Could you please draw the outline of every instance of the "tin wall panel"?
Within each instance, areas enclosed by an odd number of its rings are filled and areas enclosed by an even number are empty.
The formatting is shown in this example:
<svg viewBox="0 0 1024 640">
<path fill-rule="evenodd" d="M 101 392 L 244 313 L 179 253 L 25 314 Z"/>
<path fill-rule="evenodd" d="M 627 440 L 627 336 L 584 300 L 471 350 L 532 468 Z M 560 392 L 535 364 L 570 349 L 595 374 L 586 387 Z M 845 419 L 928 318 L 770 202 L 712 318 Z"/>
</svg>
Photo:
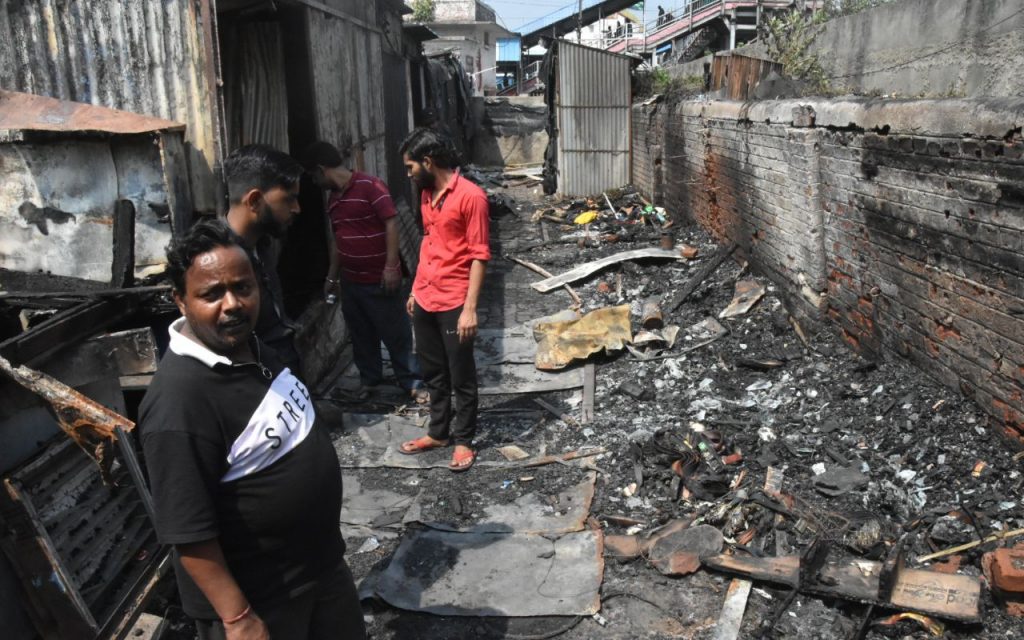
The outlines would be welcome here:
<svg viewBox="0 0 1024 640">
<path fill-rule="evenodd" d="M 562 41 L 558 49 L 558 94 L 557 98 L 559 191 L 566 195 L 591 195 L 610 188 L 619 187 L 630 182 L 631 104 L 631 60 L 626 57 Z"/>
<path fill-rule="evenodd" d="M 0 86 L 8 89 L 146 114 L 185 123 L 191 187 L 195 209 L 211 213 L 216 209 L 214 171 L 219 152 L 218 100 L 211 86 L 213 76 L 208 34 L 200 13 L 204 3 L 212 0 L 170 0 L 125 2 L 121 0 L 27 0 L 0 3 Z"/>
<path fill-rule="evenodd" d="M 317 118 L 317 134 L 320 139 L 337 144 L 347 137 L 357 145 L 356 167 L 377 176 L 387 176 L 383 94 L 383 65 L 380 34 L 339 18 L 310 9 L 307 13 L 310 53 Z"/>
</svg>

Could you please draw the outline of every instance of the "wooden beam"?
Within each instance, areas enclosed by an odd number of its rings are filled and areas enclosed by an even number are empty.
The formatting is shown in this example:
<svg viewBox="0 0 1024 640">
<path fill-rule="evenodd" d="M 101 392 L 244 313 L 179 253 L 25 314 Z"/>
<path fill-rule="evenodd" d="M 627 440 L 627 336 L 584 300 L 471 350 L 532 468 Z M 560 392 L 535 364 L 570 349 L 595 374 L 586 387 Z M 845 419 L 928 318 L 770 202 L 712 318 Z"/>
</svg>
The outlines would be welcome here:
<svg viewBox="0 0 1024 640">
<path fill-rule="evenodd" d="M 116 202 L 113 218 L 113 254 L 111 278 L 110 286 L 115 288 L 130 287 L 134 282 L 135 256 L 135 219 L 136 213 L 134 204 L 131 200 L 123 199 Z"/>
<path fill-rule="evenodd" d="M 8 339 L 0 344 L 0 355 L 13 363 L 34 366 L 59 350 L 83 340 L 125 319 L 134 313 L 138 304 L 133 298 L 107 298 L 105 299 L 87 301 L 57 314 L 28 331 Z"/>
</svg>

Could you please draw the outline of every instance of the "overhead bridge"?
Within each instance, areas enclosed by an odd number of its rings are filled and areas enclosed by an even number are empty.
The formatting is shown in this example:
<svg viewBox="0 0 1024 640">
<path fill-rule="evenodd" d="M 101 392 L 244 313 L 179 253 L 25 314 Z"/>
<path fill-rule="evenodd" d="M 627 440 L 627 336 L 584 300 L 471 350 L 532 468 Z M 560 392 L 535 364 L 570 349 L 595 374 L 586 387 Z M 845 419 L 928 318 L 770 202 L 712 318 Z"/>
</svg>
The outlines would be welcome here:
<svg viewBox="0 0 1024 640">
<path fill-rule="evenodd" d="M 579 25 L 585 26 L 596 22 L 602 18 L 630 8 L 637 4 L 637 0 L 583 0 L 581 12 L 579 4 L 575 2 L 520 27 L 519 31 L 522 35 L 523 46 L 527 48 L 539 43 L 542 38 L 559 38 L 576 30 Z"/>
</svg>

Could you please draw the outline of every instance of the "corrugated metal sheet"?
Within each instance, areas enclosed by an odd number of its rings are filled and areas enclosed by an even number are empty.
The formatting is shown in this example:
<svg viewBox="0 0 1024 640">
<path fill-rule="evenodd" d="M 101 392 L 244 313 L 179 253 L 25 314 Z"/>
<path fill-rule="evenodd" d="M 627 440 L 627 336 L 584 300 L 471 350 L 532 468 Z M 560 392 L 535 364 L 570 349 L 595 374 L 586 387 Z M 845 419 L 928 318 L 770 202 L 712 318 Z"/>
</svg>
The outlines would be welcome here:
<svg viewBox="0 0 1024 640">
<path fill-rule="evenodd" d="M 221 56 L 223 75 L 227 80 L 224 86 L 225 120 L 229 150 L 248 144 L 267 144 L 284 151 L 289 151 L 288 122 L 288 110 L 281 26 L 276 22 L 244 22 L 221 26 Z"/>
<path fill-rule="evenodd" d="M 557 89 L 558 163 L 559 174 L 558 191 L 566 195 L 589 195 L 627 184 L 631 179 L 631 60 L 624 56 L 560 41 L 558 45 Z"/>
<path fill-rule="evenodd" d="M 748 100 L 753 89 L 760 81 L 772 72 L 782 74 L 782 64 L 771 61 L 742 55 L 732 52 L 727 54 L 718 54 L 713 58 L 711 73 L 711 90 L 716 91 L 726 87 L 726 98 L 732 100 Z"/>
<path fill-rule="evenodd" d="M 312 70 L 312 80 L 317 116 L 317 138 L 337 144 L 347 134 L 362 151 L 362 170 L 377 176 L 387 176 L 383 95 L 384 75 L 380 34 L 316 10 L 308 10 L 306 14 Z"/>
<path fill-rule="evenodd" d="M 213 90 L 212 35 L 204 28 L 201 13 L 213 0 L 132 0 L 30 0 L 0 3 L 0 86 L 8 89 L 150 115 L 186 123 L 192 193 L 197 210 L 214 212 L 216 191 L 213 171 L 219 152 L 217 97 Z"/>
</svg>

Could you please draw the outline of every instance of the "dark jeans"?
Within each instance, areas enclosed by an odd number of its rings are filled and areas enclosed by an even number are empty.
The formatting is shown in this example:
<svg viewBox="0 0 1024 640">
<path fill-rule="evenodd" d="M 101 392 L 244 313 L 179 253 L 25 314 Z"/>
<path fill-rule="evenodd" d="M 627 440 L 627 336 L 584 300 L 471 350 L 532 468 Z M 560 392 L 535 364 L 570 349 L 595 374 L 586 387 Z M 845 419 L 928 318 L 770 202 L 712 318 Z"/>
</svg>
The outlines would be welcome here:
<svg viewBox="0 0 1024 640">
<path fill-rule="evenodd" d="M 351 572 L 344 560 L 338 570 L 317 587 L 302 595 L 274 607 L 262 607 L 255 611 L 268 627 L 271 640 L 365 640 L 366 634 L 359 598 Z M 224 625 L 220 621 L 196 620 L 199 640 L 226 640 Z"/>
<path fill-rule="evenodd" d="M 387 293 L 377 284 L 362 284 L 343 282 L 341 288 L 342 311 L 347 325 L 351 333 L 354 359 L 363 385 L 374 386 L 381 383 L 383 378 L 383 368 L 380 347 L 382 341 L 390 354 L 392 366 L 399 384 L 403 389 L 410 390 L 422 385 L 418 362 L 413 353 L 412 333 L 409 319 L 405 306 L 407 295 L 401 288 L 393 293 Z"/>
<path fill-rule="evenodd" d="M 456 444 L 470 446 L 476 431 L 478 400 L 478 391 L 474 352 L 474 340 L 460 342 L 457 333 L 457 323 L 463 307 L 441 312 L 427 312 L 416 303 L 414 311 L 413 326 L 416 338 L 416 349 L 422 369 L 425 383 L 430 393 L 430 421 L 428 433 L 432 438 L 440 440 L 453 438 Z M 451 395 L 454 390 L 455 398 L 454 425 Z"/>
</svg>

